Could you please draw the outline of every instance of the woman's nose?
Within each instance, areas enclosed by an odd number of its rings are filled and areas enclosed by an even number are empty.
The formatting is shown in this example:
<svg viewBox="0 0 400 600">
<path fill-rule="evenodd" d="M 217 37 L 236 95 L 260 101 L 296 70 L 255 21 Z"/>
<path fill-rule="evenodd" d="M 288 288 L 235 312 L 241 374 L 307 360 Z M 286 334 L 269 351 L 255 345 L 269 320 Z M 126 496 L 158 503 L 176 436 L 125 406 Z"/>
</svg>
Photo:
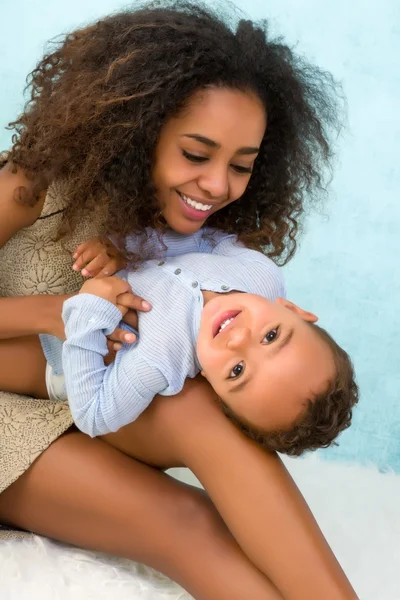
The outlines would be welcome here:
<svg viewBox="0 0 400 600">
<path fill-rule="evenodd" d="M 213 165 L 209 165 L 207 169 L 203 173 L 199 179 L 198 184 L 201 189 L 209 195 L 210 199 L 220 199 L 224 201 L 229 198 L 229 187 L 228 174 L 226 165 L 220 165 L 217 164 Z"/>
</svg>

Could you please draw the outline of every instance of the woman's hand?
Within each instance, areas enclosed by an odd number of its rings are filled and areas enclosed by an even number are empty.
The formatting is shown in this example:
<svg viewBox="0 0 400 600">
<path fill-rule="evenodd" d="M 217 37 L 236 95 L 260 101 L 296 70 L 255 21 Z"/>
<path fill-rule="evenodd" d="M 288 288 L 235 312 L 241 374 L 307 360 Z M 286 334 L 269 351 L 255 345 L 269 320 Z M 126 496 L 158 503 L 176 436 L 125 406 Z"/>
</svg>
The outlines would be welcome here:
<svg viewBox="0 0 400 600">
<path fill-rule="evenodd" d="M 79 245 L 76 250 L 73 256 L 75 262 L 72 268 L 76 271 L 80 271 L 84 277 L 94 277 L 99 275 L 106 276 L 114 275 L 118 271 L 125 268 L 126 264 L 124 259 L 121 256 L 117 248 L 113 245 L 111 241 L 105 238 L 94 237 Z"/>
</svg>

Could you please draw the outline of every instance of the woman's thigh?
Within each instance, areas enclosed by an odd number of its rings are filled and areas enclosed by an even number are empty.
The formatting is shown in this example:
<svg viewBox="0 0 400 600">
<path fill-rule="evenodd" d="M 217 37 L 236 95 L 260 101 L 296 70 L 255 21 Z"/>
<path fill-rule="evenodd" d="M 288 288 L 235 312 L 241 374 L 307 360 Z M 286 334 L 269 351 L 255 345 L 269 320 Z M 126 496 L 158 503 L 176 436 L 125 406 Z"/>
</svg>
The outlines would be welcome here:
<svg viewBox="0 0 400 600">
<path fill-rule="evenodd" d="M 236 600 L 246 597 L 263 600 L 281 600 L 280 596 L 266 578 L 254 567 L 235 542 L 208 498 L 201 491 L 174 480 L 164 473 L 129 458 L 100 440 L 91 439 L 77 431 L 71 431 L 57 440 L 37 459 L 26 473 L 0 495 L 0 521 L 78 546 L 126 557 L 145 563 L 163 572 L 182 585 L 199 600 Z"/>
<path fill-rule="evenodd" d="M 0 340 L 0 390 L 41 398 L 48 398 L 45 377 L 46 362 L 40 342 L 39 337 L 34 335 L 5 339 Z"/>
</svg>

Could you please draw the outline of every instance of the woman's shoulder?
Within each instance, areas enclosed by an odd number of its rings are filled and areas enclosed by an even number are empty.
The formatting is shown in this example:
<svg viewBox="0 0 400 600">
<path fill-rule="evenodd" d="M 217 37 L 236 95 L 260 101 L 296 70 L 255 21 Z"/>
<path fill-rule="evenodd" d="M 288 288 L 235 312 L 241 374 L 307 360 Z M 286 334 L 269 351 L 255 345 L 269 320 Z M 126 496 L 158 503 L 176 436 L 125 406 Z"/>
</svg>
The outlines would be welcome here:
<svg viewBox="0 0 400 600">
<path fill-rule="evenodd" d="M 39 218 L 47 217 L 56 213 L 64 211 L 68 203 L 68 185 L 64 182 L 55 182 L 49 186 L 45 196 L 41 213 Z"/>
</svg>

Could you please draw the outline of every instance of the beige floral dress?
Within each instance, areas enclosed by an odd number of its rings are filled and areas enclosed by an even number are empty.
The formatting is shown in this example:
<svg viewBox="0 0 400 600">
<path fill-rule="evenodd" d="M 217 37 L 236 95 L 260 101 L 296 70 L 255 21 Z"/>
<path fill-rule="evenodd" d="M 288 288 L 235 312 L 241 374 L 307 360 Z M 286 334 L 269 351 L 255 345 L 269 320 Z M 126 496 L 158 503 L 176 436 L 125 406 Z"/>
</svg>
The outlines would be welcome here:
<svg viewBox="0 0 400 600">
<path fill-rule="evenodd" d="M 47 195 L 41 216 L 33 225 L 18 232 L 0 251 L 0 296 L 14 296 L 38 294 L 53 294 L 66 293 L 77 290 L 83 282 L 81 276 L 72 270 L 72 250 L 81 242 L 97 234 L 100 223 L 100 214 L 81 224 L 64 243 L 54 241 L 54 236 L 58 229 L 65 206 L 65 187 L 58 185 L 51 188 Z M 8 393 L 0 392 L 0 493 L 16 480 L 48 446 L 68 429 L 73 422 L 67 403 L 58 403 L 48 400 L 40 400 Z M 24 535 L 23 532 L 11 531 L 0 525 L 0 539 Z"/>
</svg>

